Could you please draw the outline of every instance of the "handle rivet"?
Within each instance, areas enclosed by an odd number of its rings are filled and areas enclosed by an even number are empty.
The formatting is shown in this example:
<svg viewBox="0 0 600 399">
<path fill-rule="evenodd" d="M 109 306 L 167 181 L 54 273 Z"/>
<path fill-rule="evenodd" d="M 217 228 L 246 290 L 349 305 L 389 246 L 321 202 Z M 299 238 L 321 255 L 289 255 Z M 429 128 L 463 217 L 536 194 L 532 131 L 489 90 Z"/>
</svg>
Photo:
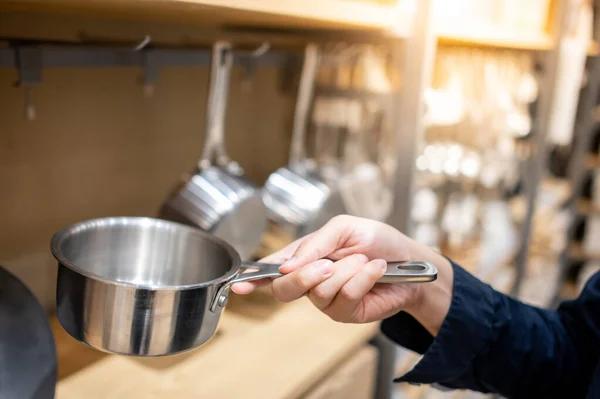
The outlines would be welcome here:
<svg viewBox="0 0 600 399">
<path fill-rule="evenodd" d="M 228 300 L 228 296 L 223 294 L 224 295 L 220 295 L 218 299 L 218 305 L 221 307 L 225 307 L 225 304 L 226 306 Z"/>
</svg>

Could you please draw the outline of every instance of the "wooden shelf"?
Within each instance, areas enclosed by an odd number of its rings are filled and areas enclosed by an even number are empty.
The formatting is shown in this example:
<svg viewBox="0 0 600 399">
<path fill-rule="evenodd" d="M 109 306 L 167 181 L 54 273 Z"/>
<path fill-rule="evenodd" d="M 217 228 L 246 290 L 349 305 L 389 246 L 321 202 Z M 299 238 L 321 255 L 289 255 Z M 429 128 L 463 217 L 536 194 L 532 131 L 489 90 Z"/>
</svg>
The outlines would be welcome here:
<svg viewBox="0 0 600 399">
<path fill-rule="evenodd" d="M 507 48 L 529 50 L 548 50 L 552 48 L 552 39 L 549 35 L 541 34 L 521 34 L 515 31 L 504 30 L 481 27 L 474 29 L 468 25 L 461 29 L 460 24 L 453 24 L 452 26 L 446 27 L 442 26 L 438 28 L 437 33 L 438 39 L 441 44 L 454 45 L 467 45 L 487 47 L 492 47 Z"/>
<path fill-rule="evenodd" d="M 369 30 L 378 31 L 393 36 L 406 36 L 410 30 L 411 15 L 406 11 L 405 2 L 400 0 L 395 3 L 351 0 L 261 0 L 133 0 L 83 1 L 73 0 L 8 0 L 0 4 L 0 11 L 52 13 L 110 17 L 138 20 L 169 21 L 201 21 L 212 26 L 227 27 L 282 28 L 288 30 L 301 29 L 348 30 Z"/>
<path fill-rule="evenodd" d="M 568 252 L 570 257 L 574 259 L 589 261 L 600 261 L 600 253 L 596 254 L 590 254 L 585 252 L 583 246 L 579 243 L 573 243 L 569 248 Z"/>
<path fill-rule="evenodd" d="M 236 313 L 228 307 L 221 319 L 218 335 L 202 347 L 184 354 L 162 358 L 142 358 L 108 355 L 85 368 L 61 380 L 57 388 L 57 399 L 110 397 L 114 399 L 135 397 L 152 398 L 158 397 L 179 398 L 201 397 L 206 398 L 301 398 L 312 387 L 376 335 L 379 329 L 378 324 L 345 324 L 335 322 L 320 312 L 305 298 L 291 303 L 285 304 L 268 317 L 258 316 L 255 310 L 258 304 L 248 304 L 244 312 L 241 303 Z"/>
<path fill-rule="evenodd" d="M 593 154 L 588 154 L 586 160 L 586 164 L 589 170 L 590 169 L 600 168 L 600 159 L 597 155 Z"/>
<path fill-rule="evenodd" d="M 600 215 L 600 207 L 599 207 L 591 202 L 590 200 L 580 199 L 577 204 L 577 211 L 580 215 L 589 216 L 596 215 Z"/>
<path fill-rule="evenodd" d="M 440 44 L 444 45 L 460 45 L 512 49 L 536 51 L 547 51 L 552 49 L 553 45 L 553 39 L 551 35 L 543 32 L 538 33 L 522 32 L 514 30 L 491 27 L 479 26 L 475 28 L 471 25 L 454 23 L 455 24 L 442 24 L 436 27 L 436 33 Z M 595 42 L 591 42 L 588 51 L 588 56 L 597 55 L 599 52 L 599 45 Z"/>
</svg>

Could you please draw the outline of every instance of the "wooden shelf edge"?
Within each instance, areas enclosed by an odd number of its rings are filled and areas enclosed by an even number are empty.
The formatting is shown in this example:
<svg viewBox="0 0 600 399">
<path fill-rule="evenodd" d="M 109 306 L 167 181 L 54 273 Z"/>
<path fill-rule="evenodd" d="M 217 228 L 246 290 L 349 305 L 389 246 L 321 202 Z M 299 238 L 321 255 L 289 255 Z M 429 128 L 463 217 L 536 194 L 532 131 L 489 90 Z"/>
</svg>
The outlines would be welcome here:
<svg viewBox="0 0 600 399">
<path fill-rule="evenodd" d="M 445 26 L 442 24 L 435 29 L 439 44 L 452 45 L 462 45 L 523 50 L 538 51 L 547 51 L 553 49 L 553 39 L 550 34 L 543 32 L 521 32 L 507 29 L 489 28 L 484 26 L 475 28 L 469 25 L 461 28 L 458 23 Z M 588 56 L 594 56 L 600 54 L 600 45 L 596 42 L 591 40 L 588 50 Z"/>
<path fill-rule="evenodd" d="M 568 249 L 568 253 L 570 257 L 577 260 L 590 261 L 600 261 L 600 253 L 594 254 L 586 253 L 584 249 L 582 244 L 578 243 L 572 243 Z"/>
<path fill-rule="evenodd" d="M 595 169 L 600 167 L 600 158 L 595 154 L 592 153 L 587 155 L 586 160 L 586 165 L 588 169 Z M 600 121 L 600 112 L 597 113 L 597 117 Z"/>
<path fill-rule="evenodd" d="M 519 35 L 514 32 L 497 30 L 486 30 L 466 31 L 462 32 L 458 31 L 447 31 L 442 30 L 437 33 L 439 43 L 447 45 L 466 45 L 486 47 L 528 50 L 536 50 L 543 51 L 552 49 L 552 41 L 551 37 L 542 34 L 536 35 Z"/>
<path fill-rule="evenodd" d="M 406 2 L 400 1 L 396 4 L 381 4 L 358 1 L 338 0 L 328 0 L 326 7 L 320 0 L 291 0 L 287 1 L 273 0 L 258 1 L 250 0 L 125 0 L 89 1 L 85 2 L 70 0 L 7 0 L 0 5 L 0 11 L 70 14 L 75 15 L 92 15 L 113 18 L 164 20 L 178 20 L 185 21 L 202 20 L 211 25 L 229 27 L 240 26 L 244 27 L 298 29 L 314 29 L 338 31 L 373 31 L 394 37 L 407 37 L 411 29 L 412 13 L 408 12 L 405 6 Z"/>
<path fill-rule="evenodd" d="M 594 204 L 589 200 L 584 199 L 580 199 L 577 203 L 577 210 L 578 214 L 586 216 L 600 215 L 600 207 Z"/>
</svg>

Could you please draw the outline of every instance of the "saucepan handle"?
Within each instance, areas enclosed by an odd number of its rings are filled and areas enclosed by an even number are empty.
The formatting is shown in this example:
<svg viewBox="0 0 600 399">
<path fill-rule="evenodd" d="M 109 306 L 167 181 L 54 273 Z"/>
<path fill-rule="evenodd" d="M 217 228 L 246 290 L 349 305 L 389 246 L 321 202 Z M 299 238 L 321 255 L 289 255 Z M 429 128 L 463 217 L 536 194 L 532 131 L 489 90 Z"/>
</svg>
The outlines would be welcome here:
<svg viewBox="0 0 600 399">
<path fill-rule="evenodd" d="M 437 269 L 432 263 L 421 261 L 413 261 L 411 262 L 388 262 L 386 272 L 379 281 L 381 283 L 425 283 L 437 280 Z M 211 306 L 213 312 L 217 306 L 225 306 L 227 299 L 226 290 L 232 285 L 240 282 L 257 280 L 267 278 L 276 278 L 283 275 L 279 270 L 280 264 L 276 264 L 257 262 L 243 262 L 242 269 L 256 269 L 254 270 L 238 274 L 237 276 L 220 287 Z"/>
</svg>

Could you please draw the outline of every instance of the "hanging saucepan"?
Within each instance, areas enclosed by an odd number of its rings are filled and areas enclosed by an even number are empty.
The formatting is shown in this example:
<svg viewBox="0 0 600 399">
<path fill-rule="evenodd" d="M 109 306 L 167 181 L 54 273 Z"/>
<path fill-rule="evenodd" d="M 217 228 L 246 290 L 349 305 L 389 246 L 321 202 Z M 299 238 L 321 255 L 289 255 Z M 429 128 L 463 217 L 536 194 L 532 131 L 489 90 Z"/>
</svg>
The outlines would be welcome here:
<svg viewBox="0 0 600 399">
<path fill-rule="evenodd" d="M 199 229 L 174 222 L 151 218 L 135 217 L 110 217 L 80 222 L 67 227 L 56 233 L 51 240 L 51 252 L 59 262 L 57 288 L 57 315 L 62 326 L 72 337 L 96 349 L 117 354 L 141 356 L 159 356 L 170 355 L 196 348 L 207 341 L 214 335 L 222 310 L 226 304 L 230 287 L 233 283 L 264 278 L 279 278 L 278 265 L 241 262 L 240 256 L 230 245 L 214 236 Z M 381 283 L 422 283 L 437 279 L 436 267 L 426 262 L 390 262 Z M 253 268 L 257 271 L 244 273 L 242 271 Z"/>
<path fill-rule="evenodd" d="M 267 222 L 266 210 L 260 194 L 260 190 L 244 177 L 240 166 L 228 157 L 225 150 L 224 135 L 225 113 L 229 81 L 233 60 L 233 54 L 229 43 L 217 42 L 214 46 L 207 114 L 207 126 L 202 158 L 198 161 L 197 173 L 185 179 L 160 210 L 160 218 L 178 222 L 201 228 L 230 243 L 244 260 L 250 258 L 260 244 Z M 216 164 L 212 163 L 216 157 Z"/>
<path fill-rule="evenodd" d="M 307 118 L 309 112 L 315 78 L 319 58 L 317 46 L 312 44 L 305 48 L 305 55 L 298 93 L 293 129 L 291 148 L 288 166 L 280 168 L 269 176 L 262 190 L 262 197 L 267 210 L 268 218 L 277 225 L 281 226 L 294 237 L 300 237 L 318 229 L 334 216 L 345 212 L 340 192 L 329 187 L 318 174 L 312 172 L 308 166 L 305 148 L 305 137 Z"/>
</svg>

